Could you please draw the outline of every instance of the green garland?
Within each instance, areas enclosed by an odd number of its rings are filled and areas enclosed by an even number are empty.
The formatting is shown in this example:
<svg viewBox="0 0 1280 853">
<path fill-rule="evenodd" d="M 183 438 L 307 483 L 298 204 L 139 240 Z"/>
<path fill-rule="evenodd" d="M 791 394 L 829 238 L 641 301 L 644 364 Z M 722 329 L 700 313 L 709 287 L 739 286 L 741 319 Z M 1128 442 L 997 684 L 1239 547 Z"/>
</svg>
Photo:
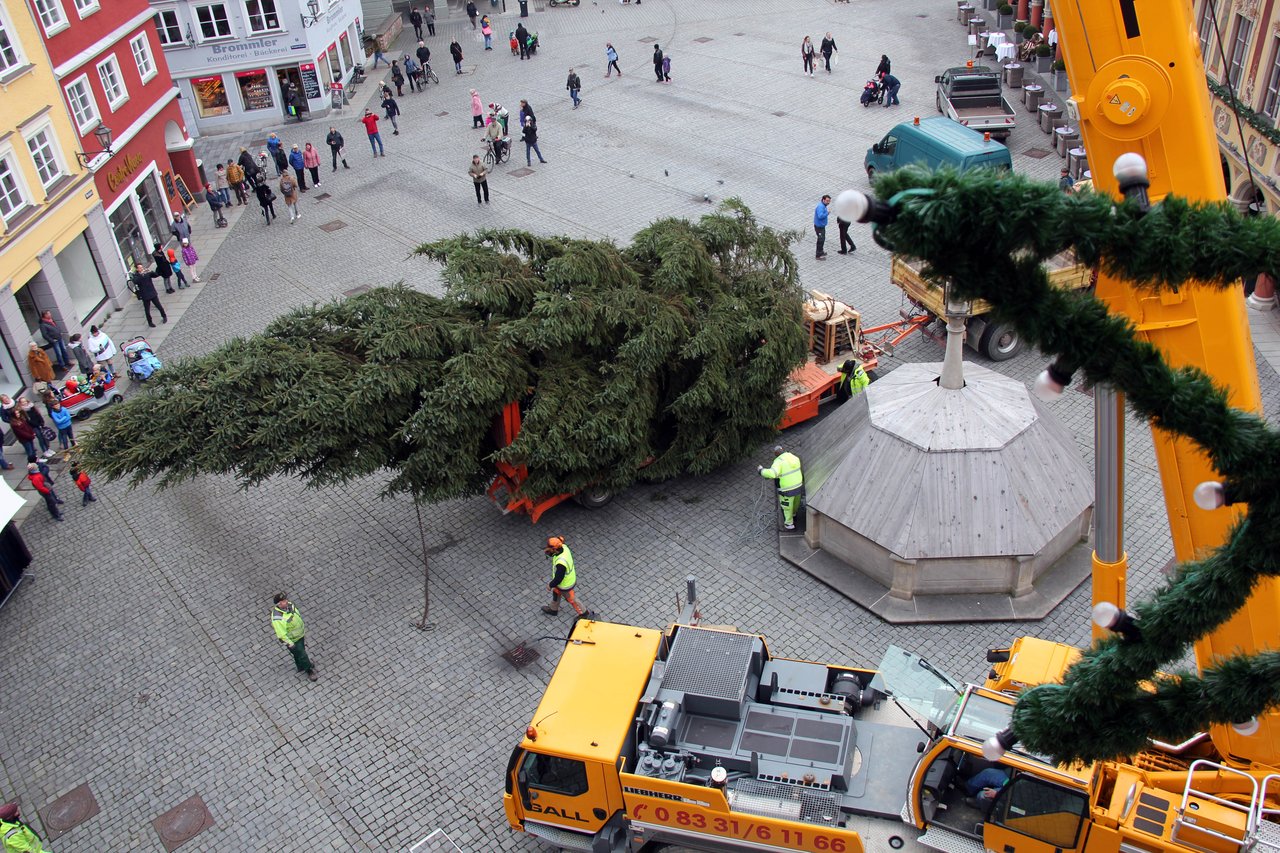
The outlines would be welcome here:
<svg viewBox="0 0 1280 853">
<path fill-rule="evenodd" d="M 898 199 L 894 222 L 877 226 L 877 240 L 888 247 L 905 247 L 926 261 L 928 275 L 949 279 L 963 295 L 990 301 L 999 316 L 1062 365 L 1072 366 L 1088 383 L 1108 382 L 1125 393 L 1134 410 L 1157 426 L 1183 435 L 1200 444 L 1236 502 L 1248 504 L 1248 513 L 1233 528 L 1226 543 L 1201 559 L 1183 563 L 1170 581 L 1149 600 L 1129 608 L 1140 625 L 1140 639 L 1107 638 L 1095 644 L 1066 674 L 1062 684 L 1037 686 L 1021 695 L 1013 715 L 1013 733 L 1029 749 L 1063 762 L 1130 756 L 1146 747 L 1148 737 L 1177 743 L 1212 725 L 1240 722 L 1280 706 L 1280 651 L 1229 658 L 1202 673 L 1161 671 L 1182 659 L 1189 645 L 1226 622 L 1245 602 L 1260 578 L 1280 575 L 1280 434 L 1256 414 L 1230 408 L 1226 393 L 1198 368 L 1171 368 L 1153 346 L 1137 339 L 1130 321 L 1110 314 L 1094 296 L 1052 288 L 1041 263 L 1061 251 L 1073 247 L 1081 261 L 1154 290 L 1173 289 L 1192 279 L 1223 289 L 1260 270 L 1280 268 L 1280 221 L 1270 217 L 1246 218 L 1226 203 L 1195 204 L 1169 196 L 1144 216 L 1135 206 L 1095 193 L 1069 195 L 1019 176 L 904 170 L 881 177 L 875 184 L 880 198 Z"/>
<path fill-rule="evenodd" d="M 1245 122 L 1260 133 L 1274 144 L 1280 144 L 1280 132 L 1274 125 L 1274 120 L 1252 109 L 1234 97 L 1230 88 L 1207 76 L 1207 82 L 1209 90 L 1243 118 Z"/>
</svg>

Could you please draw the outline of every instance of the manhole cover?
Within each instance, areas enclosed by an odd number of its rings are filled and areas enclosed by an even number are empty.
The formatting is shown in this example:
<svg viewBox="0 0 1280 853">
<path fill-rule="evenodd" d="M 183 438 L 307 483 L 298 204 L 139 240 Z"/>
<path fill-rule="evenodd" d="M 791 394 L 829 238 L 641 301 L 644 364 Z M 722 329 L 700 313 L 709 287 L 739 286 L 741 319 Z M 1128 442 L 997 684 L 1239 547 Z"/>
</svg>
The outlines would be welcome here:
<svg viewBox="0 0 1280 853">
<path fill-rule="evenodd" d="M 208 277 L 209 282 L 215 281 L 219 279 L 221 274 L 219 273 L 215 273 Z"/>
<path fill-rule="evenodd" d="M 521 167 L 514 170 L 509 173 L 510 176 L 519 178 L 534 174 L 534 171 L 528 167 Z"/>
<path fill-rule="evenodd" d="M 199 795 L 195 795 L 152 821 L 153 826 L 166 850 L 170 853 L 195 836 L 214 825 L 213 820 L 205 804 Z"/>
<path fill-rule="evenodd" d="M 322 231 L 328 232 L 332 232 L 340 229 L 346 226 L 348 224 L 341 220 L 335 220 L 319 226 Z"/>
<path fill-rule="evenodd" d="M 344 296 L 351 297 L 367 292 L 371 289 L 370 285 L 363 285 L 344 291 Z"/>
<path fill-rule="evenodd" d="M 639 39 L 639 43 L 653 43 L 658 40 L 654 37 L 644 37 Z"/>
<path fill-rule="evenodd" d="M 502 658 L 512 665 L 515 669 L 521 669 L 536 661 L 539 657 L 539 653 L 532 648 L 522 645 L 516 648 L 503 654 Z"/>
<path fill-rule="evenodd" d="M 772 114 L 778 117 L 784 117 L 788 114 L 787 113 L 782 111 L 776 111 Z"/>
<path fill-rule="evenodd" d="M 1024 155 L 1035 159 L 1041 159 L 1054 152 L 1040 148 L 1030 148 L 1023 152 Z"/>
<path fill-rule="evenodd" d="M 332 197 L 330 193 L 325 192 L 313 197 L 313 200 L 317 201 L 322 200 L 328 199 Z"/>
<path fill-rule="evenodd" d="M 713 38 L 709 37 L 700 37 L 693 40 L 696 43 L 704 44 L 713 41 Z"/>
<path fill-rule="evenodd" d="M 441 111 L 434 114 L 438 117 L 441 117 L 448 116 L 450 112 L 446 111 Z"/>
<path fill-rule="evenodd" d="M 78 825 L 97 815 L 100 809 L 88 783 L 84 783 L 40 809 L 39 813 L 48 835 L 48 840 L 54 840 Z"/>
</svg>

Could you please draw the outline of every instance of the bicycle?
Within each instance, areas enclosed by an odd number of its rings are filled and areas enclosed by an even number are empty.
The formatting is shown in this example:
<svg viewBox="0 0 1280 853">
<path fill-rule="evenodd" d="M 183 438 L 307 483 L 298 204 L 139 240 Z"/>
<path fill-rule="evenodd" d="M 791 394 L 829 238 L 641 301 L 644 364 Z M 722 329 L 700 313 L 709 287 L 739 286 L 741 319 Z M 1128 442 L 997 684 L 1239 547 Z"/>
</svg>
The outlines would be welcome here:
<svg viewBox="0 0 1280 853">
<path fill-rule="evenodd" d="M 498 165 L 505 161 L 509 160 L 512 145 L 509 137 L 504 137 L 501 141 L 500 152 L 495 152 L 495 147 L 492 139 L 485 136 L 486 151 L 483 159 L 485 164 L 491 167 Z"/>
<path fill-rule="evenodd" d="M 429 64 L 425 64 L 420 73 L 420 79 L 423 86 L 428 82 L 431 82 L 439 85 L 440 80 Z"/>
</svg>

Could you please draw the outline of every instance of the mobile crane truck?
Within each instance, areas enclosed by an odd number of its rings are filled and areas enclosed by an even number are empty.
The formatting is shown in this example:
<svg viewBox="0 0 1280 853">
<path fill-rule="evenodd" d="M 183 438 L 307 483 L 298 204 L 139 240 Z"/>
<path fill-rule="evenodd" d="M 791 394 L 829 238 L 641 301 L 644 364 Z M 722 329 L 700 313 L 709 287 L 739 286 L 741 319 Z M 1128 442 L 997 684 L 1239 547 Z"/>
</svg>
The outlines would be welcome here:
<svg viewBox="0 0 1280 853">
<path fill-rule="evenodd" d="M 895 811 L 881 791 L 897 789 L 902 821 L 926 832 L 918 841 L 941 851 L 1025 853 L 1260 853 L 1280 850 L 1280 714 L 1272 712 L 1242 725 L 1220 725 L 1178 744 L 1151 741 L 1139 755 L 1062 767 L 1014 746 L 990 761 L 983 756 L 983 742 L 1008 728 L 1020 689 L 1060 678 L 1078 654 L 1072 647 L 1028 637 L 988 654 L 994 666 L 985 684 L 960 686 L 916 655 L 892 647 L 877 671 L 771 658 L 761 637 L 699 626 L 689 619 L 665 632 L 588 621 L 578 622 L 541 704 L 508 766 L 504 802 L 510 824 L 567 849 L 619 853 L 664 840 L 707 851 L 874 850 L 903 847 L 904 835 L 873 841 L 859 833 L 860 824 Z M 1113 164 L 1122 154 L 1139 153 L 1148 164 L 1152 202 L 1172 193 L 1194 200 L 1221 200 L 1225 193 L 1190 3 L 1183 0 L 1055 0 L 1054 10 L 1073 92 L 1071 104 L 1092 162 Z M 1198 366 L 1225 388 L 1238 408 L 1261 411 L 1260 392 L 1240 293 L 1185 286 L 1176 293 L 1150 294 L 1103 272 L 1094 292 L 1115 313 L 1124 315 L 1173 364 Z M 1154 438 L 1176 558 L 1184 561 L 1223 542 L 1238 510 L 1201 510 L 1192 499 L 1196 484 L 1217 479 L 1202 452 L 1189 441 L 1156 429 Z M 1237 615 L 1195 644 L 1197 665 L 1207 669 L 1220 659 L 1279 647 L 1280 582 L 1262 579 Z M 1106 497 L 1110 510 L 1096 518 L 1093 601 L 1123 607 L 1126 558 L 1119 544 L 1119 474 Z M 985 769 L 998 769 L 1005 780 L 988 804 L 969 798 L 960 782 Z M 927 720 L 925 742 L 899 719 L 877 719 L 887 695 Z M 1099 168 L 1094 188 L 1118 196 L 1117 180 Z M 1113 442 L 1107 464 L 1122 471 Z"/>
</svg>

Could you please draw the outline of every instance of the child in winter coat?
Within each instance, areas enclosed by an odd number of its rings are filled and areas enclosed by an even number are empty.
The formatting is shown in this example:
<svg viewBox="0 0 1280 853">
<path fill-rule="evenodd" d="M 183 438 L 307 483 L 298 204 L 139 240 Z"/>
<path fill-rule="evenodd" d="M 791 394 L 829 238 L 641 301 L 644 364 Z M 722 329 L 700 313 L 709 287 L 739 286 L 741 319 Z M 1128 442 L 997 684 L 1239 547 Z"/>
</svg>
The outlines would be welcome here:
<svg viewBox="0 0 1280 853">
<path fill-rule="evenodd" d="M 169 262 L 177 279 L 177 286 L 179 290 L 190 286 L 182 270 L 183 263 L 174 248 L 169 248 L 166 252 Z"/>
<path fill-rule="evenodd" d="M 195 264 L 199 259 L 195 249 L 190 245 L 189 240 L 183 238 L 182 242 L 181 255 L 182 261 L 192 273 L 192 280 L 197 283 L 201 281 L 195 270 Z"/>
<path fill-rule="evenodd" d="M 90 502 L 96 502 L 96 497 L 94 497 L 91 491 L 91 480 L 87 473 L 81 470 L 76 464 L 72 464 L 70 468 L 70 473 L 76 485 L 83 493 L 82 502 L 82 506 L 86 506 Z"/>
</svg>

